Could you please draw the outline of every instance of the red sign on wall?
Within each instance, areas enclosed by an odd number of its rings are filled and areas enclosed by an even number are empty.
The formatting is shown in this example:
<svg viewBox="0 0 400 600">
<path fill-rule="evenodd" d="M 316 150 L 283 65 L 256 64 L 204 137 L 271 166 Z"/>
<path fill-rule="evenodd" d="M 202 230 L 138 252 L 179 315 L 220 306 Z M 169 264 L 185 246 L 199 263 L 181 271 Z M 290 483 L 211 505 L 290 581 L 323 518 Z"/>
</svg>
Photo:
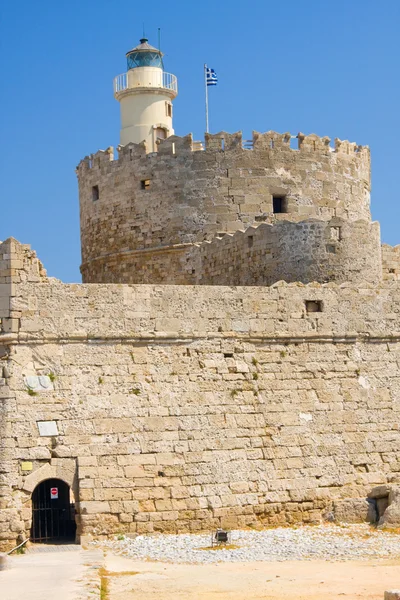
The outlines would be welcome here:
<svg viewBox="0 0 400 600">
<path fill-rule="evenodd" d="M 56 487 L 52 487 L 54 488 L 50 488 L 50 495 L 51 499 L 58 499 L 58 488 Z"/>
</svg>

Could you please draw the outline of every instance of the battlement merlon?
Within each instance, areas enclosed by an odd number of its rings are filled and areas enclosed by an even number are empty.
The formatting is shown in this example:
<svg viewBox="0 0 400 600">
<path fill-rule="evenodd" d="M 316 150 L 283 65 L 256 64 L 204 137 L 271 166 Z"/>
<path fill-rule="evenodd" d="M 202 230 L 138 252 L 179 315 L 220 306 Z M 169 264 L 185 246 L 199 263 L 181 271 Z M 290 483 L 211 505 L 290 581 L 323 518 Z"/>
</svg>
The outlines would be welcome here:
<svg viewBox="0 0 400 600">
<path fill-rule="evenodd" d="M 46 271 L 37 256 L 35 251 L 31 250 L 30 244 L 22 244 L 14 238 L 11 237 L 0 243 L 0 283 L 4 284 L 8 283 L 12 284 L 19 283 L 23 281 L 36 282 L 41 282 L 47 279 Z"/>
<path fill-rule="evenodd" d="M 18 332 L 20 312 L 14 308 L 13 299 L 15 295 L 16 285 L 23 282 L 38 283 L 47 282 L 47 277 L 46 272 L 36 254 L 29 245 L 22 244 L 12 237 L 0 243 L 0 335 L 12 334 Z"/>
<path fill-rule="evenodd" d="M 124 146 L 118 146 L 118 157 L 115 162 L 119 163 L 143 158 L 145 156 L 153 157 L 158 155 L 163 156 L 177 156 L 185 154 L 201 152 L 230 152 L 269 151 L 272 155 L 276 152 L 282 152 L 306 154 L 312 154 L 313 158 L 317 158 L 318 154 L 322 156 L 335 156 L 340 160 L 354 160 L 355 164 L 364 168 L 369 174 L 370 164 L 370 151 L 368 146 L 362 146 L 352 142 L 335 138 L 333 146 L 330 138 L 326 136 L 322 137 L 312 134 L 307 135 L 300 133 L 293 135 L 288 132 L 282 134 L 272 131 L 262 133 L 253 131 L 252 139 L 243 141 L 242 132 L 237 132 L 232 134 L 222 131 L 215 134 L 205 133 L 205 147 L 202 143 L 194 142 L 191 133 L 185 136 L 178 136 L 174 135 L 157 142 L 158 152 L 149 152 L 144 141 L 139 144 L 131 143 Z M 105 150 L 101 150 L 82 159 L 77 168 L 78 175 L 83 171 L 93 168 L 99 167 L 106 162 L 114 161 L 114 148 L 110 147 Z M 292 140 L 297 140 L 297 148 L 292 148 Z"/>
</svg>

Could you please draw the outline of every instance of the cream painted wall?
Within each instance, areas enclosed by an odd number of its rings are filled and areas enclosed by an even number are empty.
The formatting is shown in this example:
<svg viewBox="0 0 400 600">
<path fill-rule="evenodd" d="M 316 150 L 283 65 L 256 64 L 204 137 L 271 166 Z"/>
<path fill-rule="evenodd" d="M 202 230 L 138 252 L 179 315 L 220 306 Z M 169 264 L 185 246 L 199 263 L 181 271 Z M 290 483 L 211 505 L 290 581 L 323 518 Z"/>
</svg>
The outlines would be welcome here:
<svg viewBox="0 0 400 600">
<path fill-rule="evenodd" d="M 144 87 L 162 87 L 162 79 L 163 72 L 161 68 L 155 67 L 136 67 L 136 68 L 129 70 L 127 74 L 128 84 L 128 88 L 133 88 L 137 86 Z"/>
<path fill-rule="evenodd" d="M 120 142 L 122 146 L 131 142 L 138 143 L 145 141 L 147 145 L 147 152 L 155 152 L 157 148 L 156 141 L 157 137 L 155 129 L 160 126 L 166 129 L 166 137 L 174 133 L 172 121 L 172 116 L 168 116 L 167 107 L 175 96 L 176 92 L 163 88 L 163 69 L 152 67 L 139 67 L 127 72 L 127 89 L 117 96 L 121 106 L 121 127 Z"/>
<path fill-rule="evenodd" d="M 171 103 L 171 96 L 158 91 L 157 93 L 145 92 L 136 93 L 123 97 L 120 102 L 121 108 L 121 127 L 120 140 L 121 146 L 131 142 L 138 143 L 145 141 L 149 152 L 156 151 L 154 126 L 162 125 L 167 128 L 167 136 L 174 134 L 172 122 L 172 117 L 168 117 L 166 103 Z"/>
</svg>

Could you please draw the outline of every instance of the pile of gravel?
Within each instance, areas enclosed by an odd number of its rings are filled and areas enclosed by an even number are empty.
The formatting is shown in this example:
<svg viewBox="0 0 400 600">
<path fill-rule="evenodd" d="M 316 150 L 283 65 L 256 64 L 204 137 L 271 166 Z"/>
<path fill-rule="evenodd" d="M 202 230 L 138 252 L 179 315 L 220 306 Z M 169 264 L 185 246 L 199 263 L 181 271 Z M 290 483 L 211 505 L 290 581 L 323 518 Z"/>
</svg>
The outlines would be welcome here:
<svg viewBox="0 0 400 600">
<path fill-rule="evenodd" d="M 364 560 L 376 558 L 400 558 L 400 535 L 376 530 L 365 524 L 340 527 L 334 525 L 308 526 L 297 528 L 281 528 L 258 531 L 232 531 L 230 543 L 238 548 L 229 549 L 222 546 L 215 550 L 209 549 L 211 541 L 211 534 L 165 534 L 139 535 L 133 539 L 126 538 L 94 543 L 110 549 L 114 553 L 138 560 L 147 560 L 182 563 L 248 562 L 253 561 L 321 560 Z"/>
</svg>

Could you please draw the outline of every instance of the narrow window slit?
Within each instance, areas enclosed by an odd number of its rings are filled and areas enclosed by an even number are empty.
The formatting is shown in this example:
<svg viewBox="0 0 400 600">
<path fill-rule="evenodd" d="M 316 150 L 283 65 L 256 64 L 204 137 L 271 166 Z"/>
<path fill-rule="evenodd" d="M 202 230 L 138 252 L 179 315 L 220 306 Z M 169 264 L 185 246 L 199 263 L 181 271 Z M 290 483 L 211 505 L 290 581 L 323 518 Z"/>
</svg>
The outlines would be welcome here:
<svg viewBox="0 0 400 600">
<path fill-rule="evenodd" d="M 275 196 L 274 194 L 273 199 L 273 213 L 276 214 L 287 213 L 287 201 L 285 196 Z"/>
<path fill-rule="evenodd" d="M 98 185 L 96 185 L 92 187 L 92 200 L 95 201 L 99 200 L 99 189 Z"/>
</svg>

